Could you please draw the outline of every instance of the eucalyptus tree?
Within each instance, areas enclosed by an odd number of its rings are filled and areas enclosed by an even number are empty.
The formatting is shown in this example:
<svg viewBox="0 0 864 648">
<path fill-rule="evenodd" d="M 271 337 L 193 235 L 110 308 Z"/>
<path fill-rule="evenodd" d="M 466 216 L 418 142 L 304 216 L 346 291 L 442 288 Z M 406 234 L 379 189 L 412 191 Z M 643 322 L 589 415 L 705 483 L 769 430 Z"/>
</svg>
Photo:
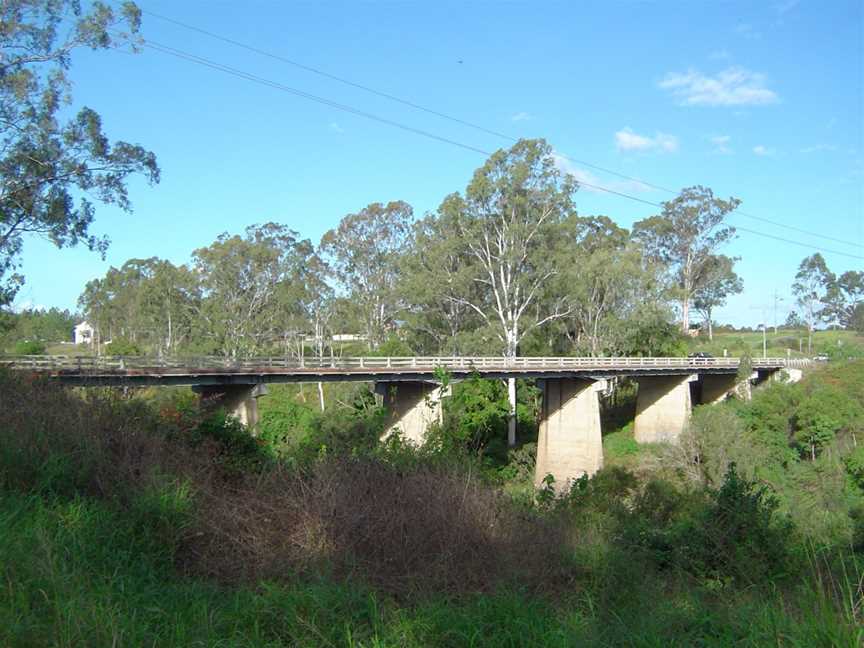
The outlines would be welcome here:
<svg viewBox="0 0 864 648">
<path fill-rule="evenodd" d="M 95 1 L 85 13 L 77 0 L 4 0 L 0 5 L 0 306 L 12 300 L 24 279 L 17 273 L 25 235 L 41 235 L 60 247 L 82 244 L 103 254 L 109 242 L 89 231 L 96 212 L 92 200 L 131 209 L 126 182 L 131 174 L 141 174 L 154 184 L 160 178 L 155 156 L 141 146 L 121 141 L 111 143 L 103 132 L 100 115 L 88 106 L 65 118 L 71 99 L 71 84 L 68 77 L 72 53 L 79 48 L 98 50 L 137 42 L 141 11 L 130 1 L 116 7 Z"/>
<path fill-rule="evenodd" d="M 197 329 L 196 314 L 200 308 L 201 292 L 197 276 L 185 265 L 176 266 L 168 261 L 155 258 L 145 260 L 146 280 L 140 285 L 141 297 L 141 307 L 145 325 L 152 333 L 152 338 L 159 353 L 174 354 L 185 344 L 190 342 Z"/>
<path fill-rule="evenodd" d="M 202 292 L 202 298 L 199 313 L 208 337 L 224 356 L 232 359 L 257 353 L 269 347 L 282 334 L 284 319 L 284 302 L 280 299 L 289 284 L 302 282 L 302 272 L 312 246 L 306 241 L 298 241 L 296 232 L 276 223 L 248 226 L 244 236 L 223 234 L 210 246 L 196 250 L 193 254 L 194 271 L 198 274 Z"/>
<path fill-rule="evenodd" d="M 713 310 L 723 306 L 730 295 L 739 294 L 743 289 L 743 281 L 734 270 L 735 259 L 724 255 L 712 255 L 704 263 L 693 294 L 693 306 L 701 314 L 708 327 L 709 340 L 713 340 Z"/>
<path fill-rule="evenodd" d="M 361 319 L 370 348 L 376 348 L 395 325 L 396 314 L 402 309 L 397 287 L 401 257 L 408 247 L 413 215 L 412 207 L 403 201 L 394 201 L 387 204 L 373 203 L 356 213 L 346 215 L 335 229 L 328 231 L 322 238 L 319 250 L 330 266 L 343 296 L 347 296 Z"/>
<path fill-rule="evenodd" d="M 147 342 L 159 353 L 175 353 L 180 345 L 190 340 L 195 324 L 194 319 L 200 297 L 197 277 L 185 266 L 175 266 L 169 262 L 154 257 L 147 259 L 130 259 L 119 268 L 110 268 L 104 277 L 87 283 L 78 303 L 83 313 L 94 328 L 98 339 L 107 340 L 119 335 L 135 343 Z"/>
<path fill-rule="evenodd" d="M 662 204 L 662 213 L 635 223 L 633 236 L 645 246 L 646 253 L 668 264 L 675 287 L 674 291 L 681 307 L 681 328 L 685 333 L 689 328 L 691 303 L 695 295 L 704 285 L 706 265 L 710 264 L 718 249 L 735 237 L 735 228 L 725 224 L 725 218 L 739 206 L 740 200 L 733 198 L 726 200 L 716 198 L 710 189 L 700 186 L 684 188 L 677 197 Z"/>
<path fill-rule="evenodd" d="M 416 348 L 425 349 L 430 353 L 460 354 L 477 349 L 467 338 L 483 324 L 468 303 L 479 300 L 480 285 L 474 279 L 470 250 L 465 240 L 454 235 L 463 204 L 461 197 L 454 195 L 446 197 L 437 213 L 429 214 L 414 224 L 410 251 L 403 256 L 400 271 L 399 291 L 406 308 L 403 316 Z"/>
<path fill-rule="evenodd" d="M 824 313 L 826 317 L 846 328 L 853 328 L 852 323 L 856 310 L 864 301 L 864 271 L 846 271 L 828 285 L 825 297 L 825 304 Z"/>
<path fill-rule="evenodd" d="M 812 353 L 812 337 L 816 324 L 824 319 L 831 312 L 824 310 L 829 289 L 836 280 L 835 276 L 828 268 L 824 258 L 820 253 L 815 253 L 801 261 L 792 286 L 792 292 L 803 311 L 803 317 L 808 330 L 808 353 Z"/>
<path fill-rule="evenodd" d="M 563 225 L 556 260 L 560 272 L 556 281 L 550 284 L 550 290 L 566 295 L 571 312 L 555 326 L 567 337 L 570 351 L 591 356 L 615 354 L 621 351 L 628 332 L 621 322 L 626 321 L 633 325 L 634 313 L 645 304 L 663 300 L 659 265 L 643 255 L 640 246 L 630 239 L 629 232 L 605 216 L 586 217 L 570 216 Z"/>
<path fill-rule="evenodd" d="M 472 284 L 448 299 L 470 308 L 500 341 L 505 358 L 515 359 L 521 340 L 536 327 L 566 316 L 570 311 L 565 295 L 545 294 L 546 285 L 558 272 L 553 251 L 558 245 L 561 225 L 565 218 L 574 212 L 573 196 L 577 188 L 574 177 L 560 172 L 556 165 L 552 149 L 544 140 L 521 140 L 509 149 L 497 151 L 476 171 L 463 196 L 449 196 L 440 211 L 450 213 L 454 226 L 451 236 L 459 236 L 467 248 L 466 261 Z M 508 386 L 510 403 L 509 442 L 515 444 L 515 379 L 509 379 Z"/>
</svg>

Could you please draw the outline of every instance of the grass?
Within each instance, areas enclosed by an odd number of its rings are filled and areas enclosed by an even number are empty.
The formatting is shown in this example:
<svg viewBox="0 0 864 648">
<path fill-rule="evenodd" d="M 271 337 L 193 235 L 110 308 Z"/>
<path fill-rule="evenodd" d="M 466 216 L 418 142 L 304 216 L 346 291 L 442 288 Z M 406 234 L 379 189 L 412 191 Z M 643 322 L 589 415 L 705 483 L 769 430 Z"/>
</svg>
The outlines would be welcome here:
<svg viewBox="0 0 864 648">
<path fill-rule="evenodd" d="M 730 332 L 721 330 L 714 333 L 714 341 L 709 341 L 706 334 L 689 340 L 690 352 L 701 351 L 707 352 L 717 357 L 722 357 L 724 348 L 731 357 L 749 354 L 754 357 L 762 356 L 763 337 L 761 332 Z M 768 355 L 785 357 L 788 351 L 791 357 L 807 357 L 807 331 L 778 328 L 777 334 L 770 327 L 766 336 Z M 853 331 L 828 330 L 813 332 L 813 354 L 835 349 L 852 349 L 859 354 L 864 350 L 864 337 Z"/>
<path fill-rule="evenodd" d="M 0 646 L 278 646 L 413 647 L 502 646 L 598 647 L 857 646 L 862 643 L 859 572 L 852 558 L 846 570 L 834 569 L 834 553 L 808 548 L 809 560 L 788 563 L 789 572 L 743 586 L 732 571 L 718 575 L 657 559 L 687 548 L 693 520 L 706 529 L 712 520 L 696 516 L 706 497 L 661 484 L 649 489 L 624 470 L 603 470 L 572 502 L 538 507 L 508 502 L 496 488 L 480 480 L 471 464 L 440 464 L 395 447 L 392 454 L 329 456 L 287 467 L 257 459 L 258 445 L 233 426 L 165 416 L 144 402 L 103 395 L 84 400 L 51 384 L 0 374 L 0 640 Z M 635 448 L 630 426 L 604 438 L 609 464 L 645 458 L 653 449 Z M 730 547 L 747 553 L 750 544 Z"/>
<path fill-rule="evenodd" d="M 810 588 L 766 597 L 755 593 L 701 591 L 673 579 L 634 573 L 608 574 L 611 585 L 590 590 L 579 584 L 569 593 L 550 601 L 515 590 L 458 598 L 433 595 L 413 604 L 380 595 L 359 582 L 333 582 L 324 579 L 228 587 L 178 574 L 160 543 L 124 511 L 89 499 L 58 500 L 5 492 L 0 497 L 0 562 L 4 588 L 0 601 L 0 644 L 9 648 L 41 646 L 296 646 L 395 647 L 639 646 L 857 646 L 864 636 L 839 618 L 836 610 Z"/>
</svg>

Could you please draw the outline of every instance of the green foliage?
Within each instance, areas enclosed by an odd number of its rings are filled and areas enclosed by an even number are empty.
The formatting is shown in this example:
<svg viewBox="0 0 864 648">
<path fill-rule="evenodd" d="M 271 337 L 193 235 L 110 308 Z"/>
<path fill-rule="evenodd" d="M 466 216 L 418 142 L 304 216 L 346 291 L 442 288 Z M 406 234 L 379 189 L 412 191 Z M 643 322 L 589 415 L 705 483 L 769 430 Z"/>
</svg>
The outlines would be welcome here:
<svg viewBox="0 0 864 648">
<path fill-rule="evenodd" d="M 137 356 L 142 355 L 142 349 L 137 343 L 127 338 L 119 337 L 113 339 L 105 346 L 105 350 L 108 355 L 117 356 Z"/>
<path fill-rule="evenodd" d="M 71 83 L 67 75 L 71 52 L 80 48 L 100 50 L 137 42 L 141 11 L 129 1 L 116 8 L 96 1 L 85 13 L 77 0 L 38 2 L 31 0 L 7 0 L 0 5 L 0 58 L 3 62 L 3 73 L 0 77 L 0 112 L 4 116 L 0 133 L 0 169 L 3 181 L 0 215 L 0 307 L 9 303 L 24 280 L 16 272 L 25 234 L 40 234 L 59 247 L 81 244 L 104 253 L 109 241 L 89 233 L 95 211 L 91 199 L 130 210 L 126 181 L 130 175 L 142 173 L 152 184 L 160 179 L 155 156 L 140 146 L 122 141 L 111 143 L 103 132 L 101 117 L 87 106 L 74 113 L 69 111 Z"/>
<path fill-rule="evenodd" d="M 285 457 L 290 456 L 300 444 L 307 442 L 320 426 L 320 415 L 305 404 L 299 403 L 285 394 L 271 395 L 270 399 L 278 401 L 262 412 L 258 428 L 258 438 L 264 443 L 279 457 Z"/>
<path fill-rule="evenodd" d="M 671 323 L 664 317 L 656 313 L 654 309 L 650 309 L 644 316 L 624 323 L 627 328 L 624 338 L 624 342 L 621 350 L 622 354 L 631 356 L 664 357 L 680 357 L 686 355 L 686 338 L 675 325 Z"/>
<path fill-rule="evenodd" d="M 45 353 L 46 349 L 44 342 L 33 340 L 20 340 L 13 346 L 13 353 L 20 355 L 40 355 Z"/>
<path fill-rule="evenodd" d="M 682 569 L 702 578 L 721 584 L 731 581 L 754 583 L 783 574 L 788 558 L 789 525 L 774 518 L 778 502 L 764 487 L 739 475 L 733 462 L 729 467 L 722 486 L 717 490 L 708 491 L 706 499 L 698 494 L 683 493 L 667 482 L 651 481 L 636 499 L 630 524 L 625 528 L 625 541 L 644 550 L 661 566 Z"/>
<path fill-rule="evenodd" d="M 444 400 L 444 424 L 429 442 L 445 451 L 475 452 L 497 439 L 506 438 L 509 408 L 506 387 L 502 381 L 485 379 L 476 374 L 467 379 L 453 385 L 451 397 Z"/>
<path fill-rule="evenodd" d="M 390 335 L 380 343 L 378 347 L 372 351 L 369 355 L 384 357 L 409 357 L 415 355 L 413 349 L 403 340 L 396 335 Z"/>
<path fill-rule="evenodd" d="M 850 453 L 845 457 L 844 462 L 847 471 L 859 488 L 864 489 L 864 446 L 858 446 Z"/>
<path fill-rule="evenodd" d="M 26 340 L 33 340 L 45 343 L 56 343 L 70 340 L 73 328 L 78 319 L 69 311 L 52 308 L 47 310 L 29 309 L 17 312 L 0 313 L 0 319 L 5 321 L 0 323 L 0 345 L 7 345 Z"/>
<path fill-rule="evenodd" d="M 831 443 L 839 432 L 861 426 L 864 419 L 864 408 L 843 392 L 828 386 L 820 386 L 809 393 L 799 404 L 795 412 L 793 440 L 801 446 L 807 449 L 813 460 L 817 453 Z"/>
</svg>

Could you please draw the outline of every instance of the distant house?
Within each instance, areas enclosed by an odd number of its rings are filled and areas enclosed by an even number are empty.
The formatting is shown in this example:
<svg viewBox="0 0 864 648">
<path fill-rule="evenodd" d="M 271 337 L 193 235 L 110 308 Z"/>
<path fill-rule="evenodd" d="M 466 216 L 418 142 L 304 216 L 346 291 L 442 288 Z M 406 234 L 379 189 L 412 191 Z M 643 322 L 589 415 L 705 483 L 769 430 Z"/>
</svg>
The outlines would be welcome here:
<svg viewBox="0 0 864 648">
<path fill-rule="evenodd" d="M 83 321 L 75 326 L 73 329 L 73 343 L 77 345 L 85 344 L 89 345 L 93 343 L 94 337 L 94 329 L 87 321 Z"/>
</svg>

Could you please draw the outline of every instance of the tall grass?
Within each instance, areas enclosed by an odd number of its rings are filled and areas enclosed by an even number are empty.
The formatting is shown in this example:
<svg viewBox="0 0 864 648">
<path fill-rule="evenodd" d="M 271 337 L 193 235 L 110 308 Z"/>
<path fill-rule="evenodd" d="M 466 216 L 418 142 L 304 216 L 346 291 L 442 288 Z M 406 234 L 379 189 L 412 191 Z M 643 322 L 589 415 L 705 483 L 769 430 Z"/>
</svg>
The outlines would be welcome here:
<svg viewBox="0 0 864 648">
<path fill-rule="evenodd" d="M 383 456 L 330 457 L 286 468 L 248 444 L 233 442 L 230 424 L 213 433 L 202 420 L 164 421 L 139 402 L 102 395 L 86 400 L 51 385 L 0 374 L 0 646 L 496 646 L 855 646 L 861 643 L 861 581 L 853 558 L 822 550 L 787 577 L 772 571 L 772 581 L 742 584 L 653 557 L 659 546 L 667 557 L 676 553 L 656 541 L 687 543 L 681 524 L 699 500 L 684 491 L 646 497 L 641 486 L 623 471 L 603 473 L 570 498 L 541 510 L 512 503 L 471 468 L 413 457 L 402 448 Z M 653 527 L 645 523 L 649 512 L 657 517 Z"/>
</svg>

